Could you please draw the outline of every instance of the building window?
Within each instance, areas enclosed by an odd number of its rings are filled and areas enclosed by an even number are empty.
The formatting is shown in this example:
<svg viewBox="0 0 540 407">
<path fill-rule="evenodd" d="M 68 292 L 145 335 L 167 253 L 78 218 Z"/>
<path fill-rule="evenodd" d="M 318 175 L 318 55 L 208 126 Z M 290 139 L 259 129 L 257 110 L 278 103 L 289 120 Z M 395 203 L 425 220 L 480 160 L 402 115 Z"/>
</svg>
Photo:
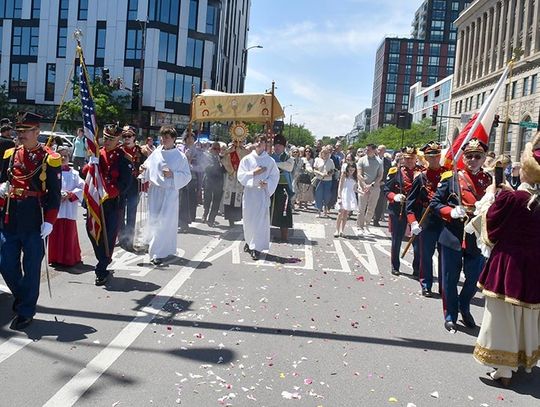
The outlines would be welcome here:
<svg viewBox="0 0 540 407">
<path fill-rule="evenodd" d="M 532 94 L 536 93 L 537 81 L 537 74 L 535 74 L 531 76 L 531 94 Z"/>
<path fill-rule="evenodd" d="M 83 20 L 87 20 L 88 14 L 88 0 L 79 0 L 78 13 L 78 20 L 85 21 Z"/>
<path fill-rule="evenodd" d="M 192 30 L 197 30 L 197 26 L 198 6 L 198 0 L 190 0 L 189 13 L 189 23 L 188 28 Z"/>
<path fill-rule="evenodd" d="M 183 103 L 191 103 L 191 91 L 192 85 L 195 85 L 195 92 L 199 94 L 201 81 L 199 77 L 194 77 L 189 75 L 177 74 L 168 72 L 166 78 L 166 91 L 165 100 L 166 102 Z"/>
<path fill-rule="evenodd" d="M 14 98 L 20 100 L 26 100 L 26 96 L 28 77 L 28 64 L 16 64 L 11 64 L 11 74 L 10 79 L 9 90 L 10 98 Z"/>
<path fill-rule="evenodd" d="M 142 30 L 138 29 L 128 29 L 127 32 L 126 48 L 125 57 L 127 59 L 142 59 Z"/>
<path fill-rule="evenodd" d="M 523 83 L 522 96 L 528 96 L 529 92 L 529 77 L 527 77 L 523 79 Z"/>
<path fill-rule="evenodd" d="M 207 8 L 206 29 L 206 33 L 209 34 L 215 35 L 217 34 L 218 16 L 218 10 L 215 6 L 208 4 Z"/>
<path fill-rule="evenodd" d="M 40 17 L 41 0 L 33 0 L 32 3 L 32 9 L 31 18 L 34 19 L 39 19 Z M 0 5 L 2 2 L 3 1 L 0 1 Z"/>
<path fill-rule="evenodd" d="M 481 94 L 478 94 L 476 98 L 476 109 L 478 109 L 480 107 L 481 103 Z"/>
<path fill-rule="evenodd" d="M 57 57 L 66 57 L 67 37 L 67 27 L 60 27 L 58 28 L 57 49 Z"/>
<path fill-rule="evenodd" d="M 133 21 L 137 20 L 138 8 L 138 0 L 129 0 L 128 9 L 128 21 Z"/>
<path fill-rule="evenodd" d="M 161 31 L 160 33 L 159 50 L 159 61 L 166 62 L 173 64 L 176 62 L 177 39 L 176 35 Z"/>
<path fill-rule="evenodd" d="M 60 20 L 67 20 L 68 18 L 69 4 L 69 0 L 60 0 L 59 17 Z"/>
<path fill-rule="evenodd" d="M 46 67 L 46 75 L 45 96 L 45 100 L 48 101 L 54 101 L 55 88 L 56 74 L 56 64 L 47 64 Z"/>
<path fill-rule="evenodd" d="M 511 99 L 515 99 L 516 95 L 517 85 L 517 81 L 513 81 L 515 82 L 512 82 L 511 95 Z"/>
<path fill-rule="evenodd" d="M 104 58 L 105 56 L 106 40 L 106 28 L 104 27 L 98 27 L 96 33 L 96 46 L 95 57 L 98 58 Z"/>
<path fill-rule="evenodd" d="M 186 61 L 186 66 L 191 67 L 198 68 L 202 68 L 203 52 L 203 48 L 204 42 L 201 40 L 196 40 L 189 37 L 187 42 Z"/>
<path fill-rule="evenodd" d="M 168 24 L 178 26 L 180 0 L 149 0 L 149 6 L 148 15 L 150 21 L 156 21 Z"/>
<path fill-rule="evenodd" d="M 12 19 L 15 18 L 21 18 L 22 12 L 22 6 L 23 0 L 0 0 L 0 18 Z"/>
<path fill-rule="evenodd" d="M 37 56 L 38 52 L 39 34 L 39 27 L 14 27 L 13 30 L 12 51 L 12 55 L 21 56 Z"/>
</svg>

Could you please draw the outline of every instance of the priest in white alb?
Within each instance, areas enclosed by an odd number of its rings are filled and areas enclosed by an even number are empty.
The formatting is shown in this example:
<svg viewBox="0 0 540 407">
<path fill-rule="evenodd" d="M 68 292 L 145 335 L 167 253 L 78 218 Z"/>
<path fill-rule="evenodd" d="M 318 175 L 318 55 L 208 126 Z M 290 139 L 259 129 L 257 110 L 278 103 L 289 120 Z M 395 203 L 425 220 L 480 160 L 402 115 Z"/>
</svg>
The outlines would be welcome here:
<svg viewBox="0 0 540 407">
<path fill-rule="evenodd" d="M 239 166 L 237 176 L 239 181 L 244 187 L 244 192 L 242 204 L 243 210 L 243 224 L 245 244 L 244 251 L 249 252 L 255 261 L 260 257 L 260 252 L 269 250 L 270 234 L 270 198 L 276 189 L 280 176 L 278 168 L 274 160 L 270 157 L 266 151 L 267 145 L 267 139 L 263 136 L 259 136 L 255 142 L 255 150 L 241 160 Z"/>
<path fill-rule="evenodd" d="M 153 151 L 144 164 L 143 182 L 148 182 L 148 221 L 146 233 L 146 239 L 150 245 L 148 250 L 152 264 L 157 265 L 162 263 L 164 258 L 176 254 L 177 244 L 177 231 L 179 196 L 178 191 L 189 183 L 191 176 L 189 164 L 185 155 L 175 147 L 175 141 L 177 137 L 177 133 L 173 126 L 163 126 L 160 130 L 161 145 Z"/>
</svg>

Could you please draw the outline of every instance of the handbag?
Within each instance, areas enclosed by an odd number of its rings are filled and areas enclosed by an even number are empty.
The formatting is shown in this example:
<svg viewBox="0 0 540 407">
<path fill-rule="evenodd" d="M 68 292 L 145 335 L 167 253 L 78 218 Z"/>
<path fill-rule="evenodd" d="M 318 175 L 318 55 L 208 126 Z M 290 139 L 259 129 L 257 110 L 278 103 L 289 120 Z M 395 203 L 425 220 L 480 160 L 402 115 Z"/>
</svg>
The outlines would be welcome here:
<svg viewBox="0 0 540 407">
<path fill-rule="evenodd" d="M 316 190 L 320 184 L 321 181 L 322 180 L 316 177 L 314 177 L 311 181 L 311 183 L 312 187 Z"/>
<path fill-rule="evenodd" d="M 308 173 L 303 173 L 299 174 L 297 181 L 300 184 L 311 184 L 312 181 L 311 178 Z"/>
</svg>

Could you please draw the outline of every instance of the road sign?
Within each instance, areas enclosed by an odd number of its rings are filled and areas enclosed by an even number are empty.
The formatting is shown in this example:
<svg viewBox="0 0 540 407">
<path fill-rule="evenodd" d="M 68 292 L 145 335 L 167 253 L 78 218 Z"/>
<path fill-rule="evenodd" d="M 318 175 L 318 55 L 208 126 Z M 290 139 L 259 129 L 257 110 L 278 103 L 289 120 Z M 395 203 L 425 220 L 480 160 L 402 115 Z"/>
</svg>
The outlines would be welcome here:
<svg viewBox="0 0 540 407">
<path fill-rule="evenodd" d="M 521 121 L 523 122 L 519 122 L 519 126 L 521 127 L 535 129 L 538 127 L 538 123 L 527 121 Z"/>
</svg>

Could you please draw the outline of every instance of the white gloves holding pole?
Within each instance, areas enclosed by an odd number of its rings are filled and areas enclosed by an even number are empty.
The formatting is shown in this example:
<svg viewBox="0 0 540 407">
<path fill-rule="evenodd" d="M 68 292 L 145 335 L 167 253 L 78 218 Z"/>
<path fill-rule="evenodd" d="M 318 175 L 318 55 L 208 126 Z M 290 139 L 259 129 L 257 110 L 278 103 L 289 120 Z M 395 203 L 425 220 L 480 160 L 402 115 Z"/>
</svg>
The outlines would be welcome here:
<svg viewBox="0 0 540 407">
<path fill-rule="evenodd" d="M 396 202 L 400 203 L 406 200 L 406 196 L 402 194 L 396 194 L 393 199 L 395 203 Z"/>
<path fill-rule="evenodd" d="M 452 209 L 450 214 L 453 219 L 461 219 L 466 217 L 466 212 L 463 206 L 459 205 L 460 206 L 457 206 Z"/>
</svg>

